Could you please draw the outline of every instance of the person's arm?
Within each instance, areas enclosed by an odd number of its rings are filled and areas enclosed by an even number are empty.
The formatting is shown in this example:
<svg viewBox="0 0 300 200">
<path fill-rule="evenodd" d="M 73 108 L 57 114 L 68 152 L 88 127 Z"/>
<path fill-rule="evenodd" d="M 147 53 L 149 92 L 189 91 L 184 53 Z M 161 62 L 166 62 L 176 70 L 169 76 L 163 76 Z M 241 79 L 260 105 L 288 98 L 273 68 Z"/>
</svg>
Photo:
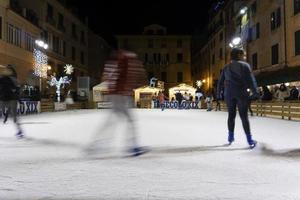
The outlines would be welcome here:
<svg viewBox="0 0 300 200">
<path fill-rule="evenodd" d="M 219 79 L 217 87 L 217 99 L 221 99 L 221 92 L 224 88 L 225 75 L 224 73 L 225 67 L 222 71 L 220 76 Z"/>
<path fill-rule="evenodd" d="M 257 84 L 256 80 L 253 74 L 250 69 L 250 67 L 248 64 L 245 68 L 245 77 L 246 75 L 245 79 L 247 83 L 247 84 L 252 92 L 254 96 L 258 97 Z"/>
</svg>

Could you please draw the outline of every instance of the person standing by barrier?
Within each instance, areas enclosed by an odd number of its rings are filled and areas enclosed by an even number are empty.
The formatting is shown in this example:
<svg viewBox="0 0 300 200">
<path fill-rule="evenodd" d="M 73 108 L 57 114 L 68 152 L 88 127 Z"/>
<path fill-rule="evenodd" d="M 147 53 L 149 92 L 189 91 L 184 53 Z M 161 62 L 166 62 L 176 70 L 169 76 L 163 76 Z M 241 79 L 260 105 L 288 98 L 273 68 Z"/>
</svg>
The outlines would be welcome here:
<svg viewBox="0 0 300 200">
<path fill-rule="evenodd" d="M 128 153 L 132 156 L 138 156 L 143 154 L 149 151 L 145 148 L 138 146 L 136 129 L 133 116 L 129 109 L 133 106 L 133 89 L 140 87 L 146 83 L 146 76 L 144 68 L 141 61 L 138 60 L 136 54 L 128 51 L 119 50 L 115 51 L 111 54 L 110 60 L 105 63 L 105 65 L 102 79 L 108 83 L 108 99 L 112 104 L 109 117 L 107 118 L 99 132 L 93 140 L 93 141 L 86 150 L 89 153 L 95 152 L 100 145 L 108 141 L 106 141 L 103 136 L 107 136 L 111 137 L 111 134 L 113 134 L 112 129 L 117 126 L 120 121 L 125 120 L 127 127 L 126 134 Z"/>
<path fill-rule="evenodd" d="M 244 52 L 242 49 L 234 48 L 231 52 L 231 63 L 225 66 L 223 70 L 219 79 L 218 85 L 218 89 L 217 94 L 219 99 L 221 99 L 221 88 L 224 88 L 224 93 L 225 101 L 227 105 L 228 109 L 228 141 L 230 145 L 234 140 L 234 134 L 236 111 L 236 106 L 238 109 L 246 137 L 250 148 L 254 148 L 257 143 L 252 137 L 250 129 L 250 125 L 248 117 L 248 94 L 247 89 L 250 88 L 253 94 L 253 97 L 258 97 L 256 81 L 251 71 L 250 65 L 247 63 L 242 61 L 244 58 Z"/>
<path fill-rule="evenodd" d="M 17 105 L 19 98 L 19 88 L 20 88 L 17 82 L 17 76 L 16 72 L 13 67 L 9 66 L 10 67 L 6 67 L 6 69 L 1 70 L 0 77 L 0 98 L 2 111 L 4 114 L 4 122 L 5 124 L 8 118 L 10 114 L 11 115 L 16 126 L 18 130 L 16 135 L 19 139 L 24 137 L 23 132 L 18 121 L 17 110 Z M 5 114 L 4 110 L 6 110 Z"/>
</svg>

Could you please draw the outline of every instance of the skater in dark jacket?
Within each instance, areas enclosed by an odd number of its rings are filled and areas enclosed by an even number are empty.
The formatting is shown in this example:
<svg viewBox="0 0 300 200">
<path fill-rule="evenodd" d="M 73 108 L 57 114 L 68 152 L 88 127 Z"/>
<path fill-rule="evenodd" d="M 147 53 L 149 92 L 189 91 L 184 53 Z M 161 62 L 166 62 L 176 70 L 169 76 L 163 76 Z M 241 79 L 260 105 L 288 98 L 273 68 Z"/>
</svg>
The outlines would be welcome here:
<svg viewBox="0 0 300 200">
<path fill-rule="evenodd" d="M 252 92 L 254 97 L 258 97 L 256 81 L 251 71 L 251 69 L 248 63 L 242 61 L 244 57 L 244 52 L 240 49 L 234 48 L 231 53 L 231 63 L 225 66 L 223 70 L 219 79 L 218 85 L 218 89 L 217 93 L 220 100 L 220 96 L 221 88 L 224 88 L 224 93 L 225 101 L 227 105 L 228 109 L 228 141 L 230 145 L 234 140 L 234 132 L 236 112 L 236 107 L 238 107 L 239 112 L 240 116 L 247 139 L 247 141 L 251 148 L 255 147 L 257 142 L 252 139 L 248 117 L 248 98 L 249 98 L 247 90 L 249 88 Z"/>
<path fill-rule="evenodd" d="M 11 67 L 7 67 L 6 69 L 6 73 L 4 73 L 0 74 L 0 95 L 1 107 L 4 114 L 4 122 L 5 124 L 8 118 L 10 114 L 11 115 L 18 130 L 17 134 L 15 135 L 19 138 L 23 138 L 23 133 L 17 118 L 17 105 L 19 98 L 19 87 L 17 81 L 17 75 L 15 70 Z M 5 114 L 4 110 L 6 110 Z"/>
</svg>

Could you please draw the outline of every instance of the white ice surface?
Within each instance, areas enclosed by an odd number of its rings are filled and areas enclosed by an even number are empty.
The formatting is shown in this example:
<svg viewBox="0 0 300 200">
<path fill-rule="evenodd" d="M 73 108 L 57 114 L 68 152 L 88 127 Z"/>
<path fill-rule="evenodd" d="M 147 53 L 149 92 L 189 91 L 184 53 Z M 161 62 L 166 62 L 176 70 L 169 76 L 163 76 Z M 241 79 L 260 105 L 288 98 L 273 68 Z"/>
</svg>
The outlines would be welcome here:
<svg viewBox="0 0 300 200">
<path fill-rule="evenodd" d="M 151 147 L 152 151 L 145 155 L 135 158 L 122 158 L 122 135 L 126 133 L 124 125 L 117 126 L 114 143 L 114 155 L 105 158 L 99 157 L 87 157 L 83 150 L 92 139 L 95 133 L 101 133 L 101 125 L 108 115 L 109 110 L 87 110 L 53 113 L 46 113 L 23 117 L 21 121 L 28 140 L 17 140 L 14 136 L 16 130 L 11 121 L 5 125 L 0 124 L 0 200 L 21 199 L 47 200 L 54 199 L 129 199 L 145 200 L 160 199 L 234 200 L 300 200 L 300 122 L 287 121 L 283 120 L 257 117 L 250 117 L 251 126 L 254 138 L 261 142 L 257 149 L 251 150 L 245 149 L 247 145 L 239 117 L 236 122 L 236 141 L 232 147 L 221 147 L 227 141 L 226 120 L 226 112 L 210 112 L 195 110 L 133 110 L 139 135 L 140 145 Z M 262 141 L 266 145 L 274 151 L 266 151 L 262 149 Z"/>
</svg>

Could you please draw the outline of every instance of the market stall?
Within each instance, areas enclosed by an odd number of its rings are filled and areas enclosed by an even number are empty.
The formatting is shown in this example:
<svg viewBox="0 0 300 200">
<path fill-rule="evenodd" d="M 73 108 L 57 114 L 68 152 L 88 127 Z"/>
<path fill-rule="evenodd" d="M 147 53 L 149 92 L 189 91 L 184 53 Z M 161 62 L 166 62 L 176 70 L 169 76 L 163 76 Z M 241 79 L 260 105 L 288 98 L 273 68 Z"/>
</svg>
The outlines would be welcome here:
<svg viewBox="0 0 300 200">
<path fill-rule="evenodd" d="M 183 95 L 186 93 L 191 95 L 193 98 L 194 100 L 195 98 L 195 96 L 196 88 L 193 87 L 184 83 L 183 83 L 181 84 L 180 84 L 176 86 L 169 89 L 169 99 L 171 100 L 173 97 L 175 100 L 175 94 L 179 92 L 180 93 Z"/>
<path fill-rule="evenodd" d="M 135 105 L 136 107 L 147 108 L 151 108 L 152 106 L 152 101 L 153 97 L 157 95 L 160 90 L 162 89 L 148 86 L 144 86 L 139 88 L 138 88 L 134 90 L 134 99 Z"/>
</svg>

